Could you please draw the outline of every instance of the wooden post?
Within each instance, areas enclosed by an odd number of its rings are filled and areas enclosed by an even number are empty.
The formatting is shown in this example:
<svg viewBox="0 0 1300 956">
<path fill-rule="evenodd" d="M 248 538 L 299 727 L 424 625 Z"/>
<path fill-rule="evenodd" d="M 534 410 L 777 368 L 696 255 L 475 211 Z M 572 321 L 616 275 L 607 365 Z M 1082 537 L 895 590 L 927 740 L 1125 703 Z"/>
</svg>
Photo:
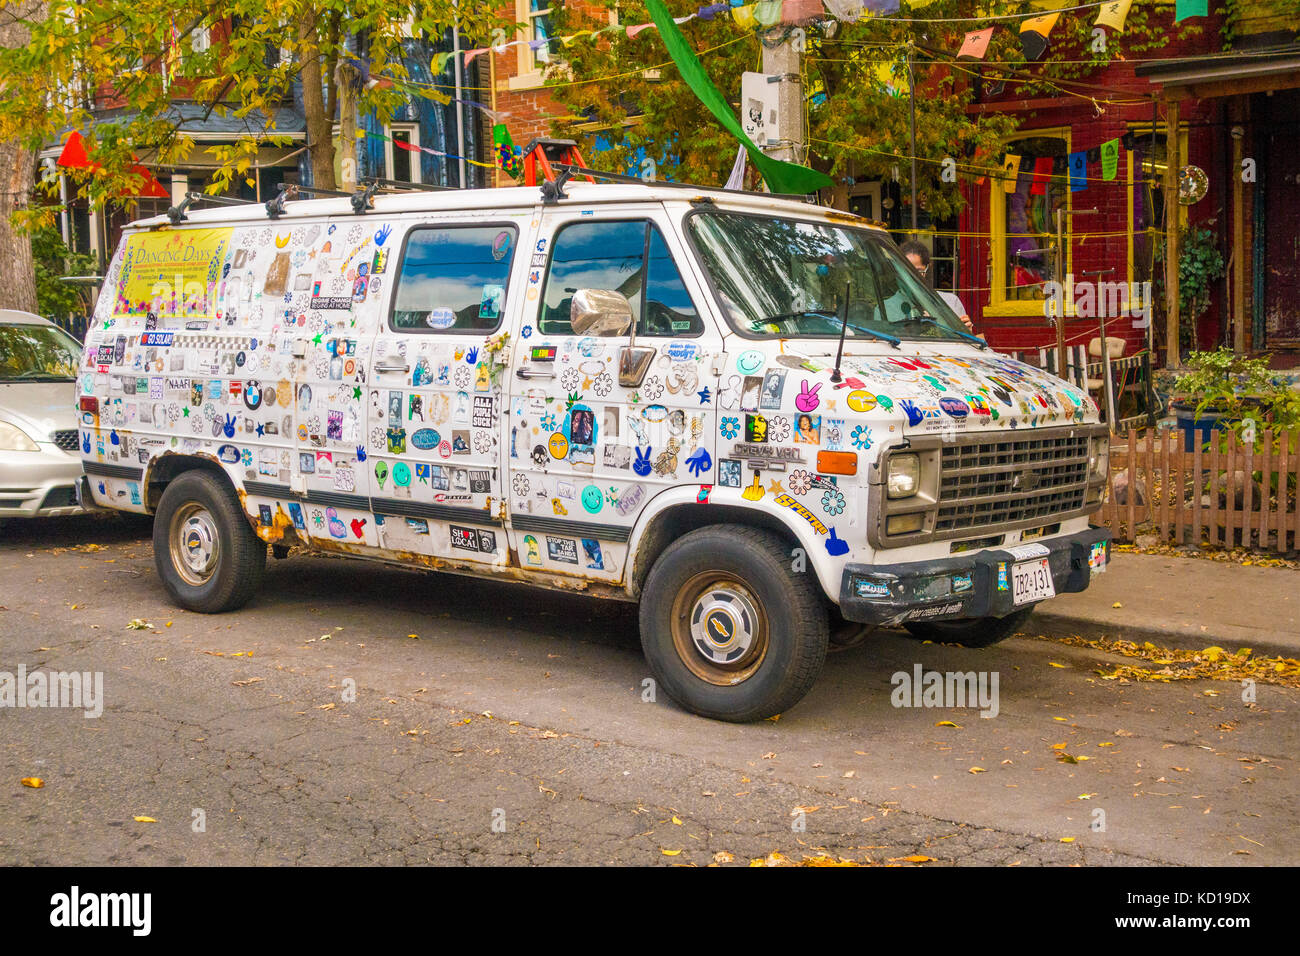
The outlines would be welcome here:
<svg viewBox="0 0 1300 956">
<path fill-rule="evenodd" d="M 1066 378 L 1068 365 L 1065 329 L 1065 325 L 1068 303 L 1072 298 L 1073 292 L 1072 288 L 1066 289 L 1067 282 L 1065 270 L 1068 259 L 1065 247 L 1065 228 L 1066 210 L 1057 209 L 1057 220 L 1056 280 L 1066 292 L 1062 302 L 1061 314 L 1056 317 L 1056 333 L 1058 364 L 1057 377 Z M 1115 431 L 1114 421 L 1108 421 L 1112 435 Z M 1084 383 L 1086 388 L 1086 366 L 1084 372 Z"/>
<path fill-rule="evenodd" d="M 1232 127 L 1232 166 L 1229 173 L 1232 178 L 1232 259 L 1233 263 L 1232 300 L 1233 346 L 1236 354 L 1241 355 L 1245 353 L 1245 280 L 1248 270 L 1244 240 L 1244 186 L 1242 178 L 1243 140 L 1237 133 L 1238 126 Z M 1239 123 L 1241 112 L 1244 108 L 1245 97 L 1235 97 L 1229 115 Z"/>
<path fill-rule="evenodd" d="M 1178 179 L 1180 160 L 1179 135 L 1179 104 L 1177 100 L 1167 100 L 1166 105 L 1166 164 L 1164 180 L 1164 208 L 1166 235 L 1165 267 L 1167 300 L 1166 305 L 1167 324 L 1166 333 L 1166 368 L 1181 367 L 1179 325 L 1179 233 L 1180 205 L 1178 199 Z"/>
</svg>

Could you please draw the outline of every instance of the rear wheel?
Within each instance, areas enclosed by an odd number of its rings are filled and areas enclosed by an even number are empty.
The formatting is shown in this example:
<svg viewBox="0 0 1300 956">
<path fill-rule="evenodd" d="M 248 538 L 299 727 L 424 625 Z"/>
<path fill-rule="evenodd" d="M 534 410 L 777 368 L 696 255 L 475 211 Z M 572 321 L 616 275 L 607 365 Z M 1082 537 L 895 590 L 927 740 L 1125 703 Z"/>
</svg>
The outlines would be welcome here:
<svg viewBox="0 0 1300 956">
<path fill-rule="evenodd" d="M 672 698 L 692 712 L 711 718 L 740 722 L 762 719 L 787 710 L 804 696 L 822 669 L 827 649 L 827 617 L 814 574 L 790 571 L 790 548 L 779 536 L 761 529 L 716 525 L 691 532 L 669 546 L 652 567 L 641 598 L 640 615 L 642 646 L 655 677 Z"/>
<path fill-rule="evenodd" d="M 969 620 L 908 623 L 904 625 L 914 636 L 935 642 L 960 644 L 967 647 L 988 647 L 1004 639 L 1023 627 L 1033 610 L 1032 605 L 1001 618 L 988 617 Z"/>
<path fill-rule="evenodd" d="M 261 582 L 266 562 L 266 546 L 251 529 L 234 491 L 224 479 L 210 472 L 196 470 L 183 473 L 166 487 L 154 517 L 153 538 L 156 568 L 174 602 L 187 609 L 208 614 L 238 609 L 250 599 Z"/>
</svg>

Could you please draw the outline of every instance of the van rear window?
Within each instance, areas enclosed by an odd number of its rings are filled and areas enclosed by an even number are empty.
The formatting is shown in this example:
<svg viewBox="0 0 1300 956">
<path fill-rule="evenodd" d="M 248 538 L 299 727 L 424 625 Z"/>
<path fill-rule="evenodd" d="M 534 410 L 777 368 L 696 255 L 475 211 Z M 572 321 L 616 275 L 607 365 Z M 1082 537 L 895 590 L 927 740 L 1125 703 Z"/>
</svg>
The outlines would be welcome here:
<svg viewBox="0 0 1300 956">
<path fill-rule="evenodd" d="M 422 227 L 414 229 L 408 238 L 397 283 L 391 325 L 394 330 L 414 332 L 491 332 L 499 326 L 504 310 L 506 289 L 517 236 L 516 227 L 506 224 L 490 225 Z"/>
</svg>

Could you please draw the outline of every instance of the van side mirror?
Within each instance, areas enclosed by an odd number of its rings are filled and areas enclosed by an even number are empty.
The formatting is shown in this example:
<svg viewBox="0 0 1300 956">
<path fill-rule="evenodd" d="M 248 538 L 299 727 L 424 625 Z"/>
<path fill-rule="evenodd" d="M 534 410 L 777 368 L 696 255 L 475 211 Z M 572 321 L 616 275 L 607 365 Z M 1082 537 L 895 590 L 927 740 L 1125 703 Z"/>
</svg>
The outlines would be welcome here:
<svg viewBox="0 0 1300 956">
<path fill-rule="evenodd" d="M 628 300 L 619 292 L 610 290 L 580 289 L 573 296 L 571 306 L 571 328 L 575 334 L 603 337 L 620 336 L 627 333 L 632 325 L 632 311 Z"/>
<path fill-rule="evenodd" d="M 630 305 L 626 297 L 617 291 L 607 290 L 581 289 L 572 298 L 570 323 L 574 334 L 607 337 L 630 335 L 629 344 L 619 351 L 619 385 L 625 388 L 639 388 L 657 352 L 655 347 L 637 347 L 635 341 L 635 329 Z"/>
</svg>

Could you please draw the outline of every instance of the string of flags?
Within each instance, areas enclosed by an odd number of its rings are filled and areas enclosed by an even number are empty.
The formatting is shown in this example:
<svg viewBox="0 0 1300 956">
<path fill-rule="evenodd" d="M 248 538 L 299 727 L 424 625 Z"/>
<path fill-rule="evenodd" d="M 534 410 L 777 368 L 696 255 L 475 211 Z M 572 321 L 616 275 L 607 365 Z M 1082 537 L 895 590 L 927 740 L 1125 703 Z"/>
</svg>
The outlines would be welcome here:
<svg viewBox="0 0 1300 956">
<path fill-rule="evenodd" d="M 1088 149 L 1074 151 L 1064 156 L 1034 157 L 1033 162 L 1030 195 L 1045 196 L 1049 181 L 1054 177 L 1068 174 L 1070 192 L 1081 192 L 1087 190 L 1089 180 L 1088 171 L 1090 167 L 1101 166 L 1101 181 L 1114 181 L 1118 176 L 1121 139 L 1115 138 Z M 1003 159 L 1001 167 L 1002 186 L 1005 192 L 1014 193 L 1019 189 L 1022 166 L 1027 157 L 1008 152 Z M 976 183 L 985 181 L 983 176 Z"/>
<path fill-rule="evenodd" d="M 904 0 L 758 0 L 746 3 L 740 0 L 702 5 L 695 12 L 672 19 L 679 26 L 693 20 L 712 21 L 729 16 L 741 29 L 761 29 L 777 25 L 832 19 L 849 22 L 901 13 Z M 1027 7 L 1043 13 L 1026 12 L 1016 28 L 1026 60 L 1038 61 L 1050 46 L 1049 37 L 1064 11 L 1094 6 L 1098 8 L 1095 24 L 1118 33 L 1122 31 L 1134 0 L 1105 0 L 1095 3 L 1075 3 L 1071 0 L 1026 0 Z M 568 47 L 581 38 L 623 33 L 631 40 L 645 31 L 657 29 L 654 22 L 631 25 L 616 24 L 601 28 L 581 30 L 568 35 L 529 40 L 521 39 L 461 51 L 466 65 L 487 52 L 502 54 L 511 48 L 526 46 L 536 52 L 555 44 Z M 983 59 L 996 27 L 988 27 L 967 33 L 958 58 Z M 1174 23 L 1194 17 L 1208 17 L 1208 0 L 1175 0 Z M 431 65 L 435 75 L 444 72 L 455 51 L 446 51 L 434 55 Z M 923 10 L 935 0 L 907 0 L 908 12 Z M 913 23 L 935 23 L 951 21 L 908 18 Z"/>
</svg>

